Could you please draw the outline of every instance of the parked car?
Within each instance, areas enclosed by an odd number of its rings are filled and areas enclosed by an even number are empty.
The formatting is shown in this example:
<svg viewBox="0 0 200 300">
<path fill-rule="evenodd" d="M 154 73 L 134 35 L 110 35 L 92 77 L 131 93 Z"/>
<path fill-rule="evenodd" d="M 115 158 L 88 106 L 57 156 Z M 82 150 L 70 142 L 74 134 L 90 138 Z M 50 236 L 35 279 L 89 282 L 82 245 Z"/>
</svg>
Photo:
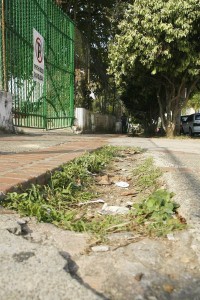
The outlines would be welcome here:
<svg viewBox="0 0 200 300">
<path fill-rule="evenodd" d="M 193 136 L 195 134 L 200 134 L 200 113 L 195 113 L 188 116 L 187 117 L 182 123 L 182 132 L 185 134 L 190 134 L 188 135 Z"/>
</svg>

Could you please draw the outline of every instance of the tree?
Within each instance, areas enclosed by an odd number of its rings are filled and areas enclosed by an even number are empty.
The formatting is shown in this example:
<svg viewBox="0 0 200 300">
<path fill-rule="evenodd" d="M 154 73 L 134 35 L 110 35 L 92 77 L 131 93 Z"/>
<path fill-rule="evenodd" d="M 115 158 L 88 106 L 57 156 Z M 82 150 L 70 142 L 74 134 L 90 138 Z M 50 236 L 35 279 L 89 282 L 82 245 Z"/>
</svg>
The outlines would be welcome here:
<svg viewBox="0 0 200 300">
<path fill-rule="evenodd" d="M 150 73 L 151 81 L 156 89 L 157 99 L 160 110 L 160 116 L 162 121 L 162 125 L 168 136 L 174 135 L 176 120 L 183 106 L 185 106 L 189 98 L 195 90 L 196 86 L 200 79 L 200 5 L 199 0 L 144 0 L 142 1 L 136 0 L 128 6 L 118 27 L 119 31 L 110 44 L 109 55 L 110 66 L 109 71 L 115 78 L 116 83 L 120 86 L 127 78 L 132 78 L 137 81 L 138 68 L 142 66 Z M 145 88 L 146 81 L 146 77 L 144 77 L 143 84 Z"/>
<path fill-rule="evenodd" d="M 110 16 L 111 10 L 114 4 L 115 0 L 108 1 L 104 0 L 103 1 L 91 0 L 76 0 L 66 1 L 56 0 L 57 4 L 61 6 L 64 11 L 68 14 L 75 23 L 76 28 L 75 31 L 75 64 L 76 74 L 82 72 L 81 76 L 76 77 L 76 105 L 80 105 L 83 107 L 91 109 L 91 99 L 88 95 L 94 90 L 94 86 L 103 86 L 105 91 L 108 82 L 107 69 L 107 44 L 111 30 Z M 95 93 L 96 97 L 97 93 Z"/>
<path fill-rule="evenodd" d="M 195 93 L 189 100 L 187 104 L 187 108 L 193 108 L 195 111 L 196 112 L 200 111 L 200 93 L 199 91 Z"/>
<path fill-rule="evenodd" d="M 112 82 L 107 74 L 108 62 L 108 41 L 113 37 L 113 31 L 116 27 L 115 24 L 119 21 L 123 6 L 132 0 L 100 0 L 55 0 L 70 17 L 75 22 L 75 26 L 80 30 L 75 30 L 76 73 L 84 72 L 80 78 L 82 80 L 76 80 L 76 104 L 86 108 L 90 107 L 91 102 L 89 97 L 84 97 L 92 90 L 96 87 L 95 94 L 96 98 L 94 103 L 99 107 L 101 107 L 101 111 L 105 110 L 106 105 L 106 102 L 114 103 L 114 93 L 110 95 L 112 90 L 114 90 Z"/>
<path fill-rule="evenodd" d="M 144 85 L 139 80 L 135 81 L 134 79 L 130 79 L 127 83 L 126 87 L 121 95 L 121 99 L 130 113 L 133 118 L 139 123 L 143 126 L 145 134 L 150 135 L 154 134 L 158 124 L 159 109 L 156 98 L 156 90 L 153 86 L 150 81 L 147 81 L 148 87 L 146 84 L 144 88 Z"/>
</svg>

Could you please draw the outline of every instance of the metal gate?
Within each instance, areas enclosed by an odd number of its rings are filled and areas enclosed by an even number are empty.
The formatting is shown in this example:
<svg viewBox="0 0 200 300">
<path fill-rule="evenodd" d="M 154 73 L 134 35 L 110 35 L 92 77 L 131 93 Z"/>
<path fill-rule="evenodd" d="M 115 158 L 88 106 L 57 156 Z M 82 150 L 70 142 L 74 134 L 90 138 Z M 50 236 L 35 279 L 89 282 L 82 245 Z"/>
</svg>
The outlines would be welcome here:
<svg viewBox="0 0 200 300">
<path fill-rule="evenodd" d="M 49 129 L 62 128 L 67 127 L 72 125 L 74 110 L 74 24 L 52 0 L 2 0 L 0 6 L 1 11 L 0 62 L 2 70 L 0 79 L 4 90 L 10 92 L 13 96 L 13 125 L 21 127 L 31 127 Z M 35 40 L 34 32 L 38 33 L 38 36 L 43 38 L 44 42 L 43 44 L 38 43 L 38 57 L 41 55 L 39 62 L 44 61 L 44 69 L 34 64 L 34 56 L 36 51 L 35 44 L 38 39 Z M 38 68 L 40 77 L 34 76 L 33 68 Z"/>
</svg>

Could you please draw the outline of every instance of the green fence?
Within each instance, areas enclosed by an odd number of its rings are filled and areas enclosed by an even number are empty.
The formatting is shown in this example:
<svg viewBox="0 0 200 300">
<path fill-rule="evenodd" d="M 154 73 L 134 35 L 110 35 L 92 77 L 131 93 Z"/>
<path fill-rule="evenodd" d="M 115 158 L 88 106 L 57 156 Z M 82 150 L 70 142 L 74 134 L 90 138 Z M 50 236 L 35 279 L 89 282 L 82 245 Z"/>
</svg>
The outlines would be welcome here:
<svg viewBox="0 0 200 300">
<path fill-rule="evenodd" d="M 0 79 L 3 89 L 12 93 L 13 97 L 13 122 L 15 126 L 26 127 L 32 127 L 49 129 L 60 128 L 71 126 L 74 114 L 74 24 L 52 0 L 5 0 L 0 3 L 1 8 L 0 55 L 0 62 L 2 70 Z"/>
</svg>

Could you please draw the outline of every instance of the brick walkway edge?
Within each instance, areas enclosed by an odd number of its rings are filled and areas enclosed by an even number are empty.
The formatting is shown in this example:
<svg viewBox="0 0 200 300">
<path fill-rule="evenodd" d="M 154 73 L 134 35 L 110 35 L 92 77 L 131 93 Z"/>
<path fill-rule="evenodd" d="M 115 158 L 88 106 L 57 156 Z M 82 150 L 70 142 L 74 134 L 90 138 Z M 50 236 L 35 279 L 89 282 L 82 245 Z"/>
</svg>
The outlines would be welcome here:
<svg viewBox="0 0 200 300">
<path fill-rule="evenodd" d="M 37 184 L 35 183 L 43 184 L 47 181 L 50 176 L 51 172 L 53 172 L 57 169 L 63 164 L 68 162 L 79 156 L 83 155 L 87 151 L 92 151 L 105 145 L 106 143 L 106 139 L 100 136 L 90 140 L 82 139 L 81 138 L 78 142 L 76 138 L 73 142 L 64 142 L 63 144 L 51 146 L 41 150 L 37 150 L 26 152 L 14 153 L 0 153 L 0 198 L 5 198 L 6 193 L 16 191 L 21 187 L 26 188 L 32 183 Z"/>
</svg>

